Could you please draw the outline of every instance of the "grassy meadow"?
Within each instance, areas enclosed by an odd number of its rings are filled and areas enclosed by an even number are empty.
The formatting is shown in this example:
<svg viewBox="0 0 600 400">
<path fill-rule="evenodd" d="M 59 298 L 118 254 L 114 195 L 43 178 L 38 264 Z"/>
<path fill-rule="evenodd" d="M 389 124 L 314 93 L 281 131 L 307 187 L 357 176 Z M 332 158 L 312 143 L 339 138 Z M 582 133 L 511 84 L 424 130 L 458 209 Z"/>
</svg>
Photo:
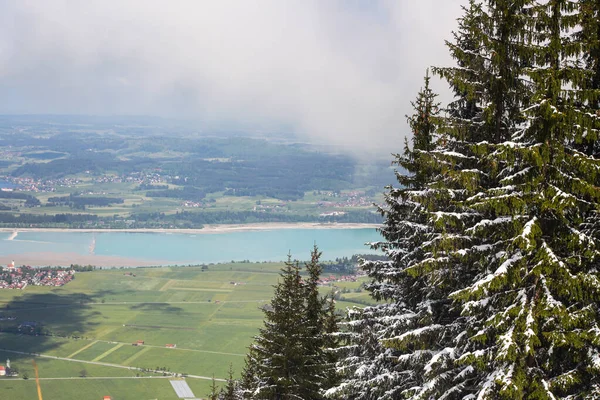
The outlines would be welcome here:
<svg viewBox="0 0 600 400">
<path fill-rule="evenodd" d="M 19 378 L 0 378 L 0 399 L 24 399 L 37 398 L 33 360 L 37 364 L 44 399 L 100 399 L 104 395 L 111 395 L 116 399 L 177 399 L 167 379 L 157 373 L 143 372 L 138 369 L 163 370 L 189 375 L 186 380 L 198 398 L 206 398 L 213 374 L 217 379 L 226 379 L 230 364 L 238 377 L 243 367 L 246 350 L 262 323 L 263 314 L 260 308 L 272 297 L 273 285 L 277 283 L 281 263 L 240 263 L 233 264 L 210 265 L 207 270 L 200 267 L 175 267 L 101 270 L 77 274 L 74 281 L 63 287 L 28 287 L 25 291 L 0 290 L 0 315 L 17 318 L 0 320 L 0 365 L 9 357 L 13 366 L 19 369 Z M 343 299 L 338 304 L 341 309 L 369 302 L 368 294 L 360 289 L 360 282 L 340 282 L 335 284 Z M 18 334 L 6 332 L 26 321 L 38 324 L 44 332 L 51 332 L 55 336 Z M 141 339 L 145 343 L 137 347 L 131 344 Z M 165 344 L 174 344 L 177 348 L 166 348 Z M 322 288 L 326 292 L 333 288 Z"/>
</svg>

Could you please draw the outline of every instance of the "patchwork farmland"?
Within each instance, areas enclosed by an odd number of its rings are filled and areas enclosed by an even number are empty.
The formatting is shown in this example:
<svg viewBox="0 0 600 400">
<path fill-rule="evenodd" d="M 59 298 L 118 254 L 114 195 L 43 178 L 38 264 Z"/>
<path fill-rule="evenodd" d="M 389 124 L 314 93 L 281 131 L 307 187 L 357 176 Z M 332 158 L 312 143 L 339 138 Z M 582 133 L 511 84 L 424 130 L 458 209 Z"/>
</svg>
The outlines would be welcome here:
<svg viewBox="0 0 600 400">
<path fill-rule="evenodd" d="M 74 281 L 60 288 L 30 287 L 23 291 L 0 290 L 0 315 L 11 318 L 0 319 L 0 366 L 7 358 L 20 375 L 0 378 L 0 398 L 35 398 L 37 392 L 33 362 L 37 364 L 44 399 L 99 399 L 106 395 L 118 399 L 178 399 L 168 379 L 184 379 L 197 398 L 206 398 L 213 375 L 221 385 L 231 364 L 236 375 L 241 372 L 247 347 L 261 325 L 263 316 L 260 307 L 270 300 L 282 263 L 240 263 L 192 267 L 150 268 L 101 270 L 77 274 Z M 360 293 L 356 282 L 340 283 L 338 289 L 353 291 L 347 297 L 364 303 L 365 293 Z M 30 334 L 18 329 L 24 322 L 38 334 Z M 341 301 L 337 304 L 341 309 L 356 303 Z"/>
</svg>

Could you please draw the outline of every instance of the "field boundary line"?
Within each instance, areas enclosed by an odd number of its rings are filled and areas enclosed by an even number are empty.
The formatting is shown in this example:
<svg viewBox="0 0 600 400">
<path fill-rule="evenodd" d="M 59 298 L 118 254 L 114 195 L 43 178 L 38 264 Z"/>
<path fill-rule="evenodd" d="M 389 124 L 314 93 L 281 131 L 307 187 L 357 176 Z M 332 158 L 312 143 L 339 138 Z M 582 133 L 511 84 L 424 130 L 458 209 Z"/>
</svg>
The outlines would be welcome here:
<svg viewBox="0 0 600 400">
<path fill-rule="evenodd" d="M 94 344 L 98 342 L 97 340 L 94 341 L 84 346 L 73 353 L 67 356 L 66 358 L 73 358 L 74 356 L 87 349 L 94 345 Z"/>
<path fill-rule="evenodd" d="M 168 290 L 168 288 L 174 284 L 175 282 L 175 280 L 166 278 L 164 278 L 169 280 L 158 290 L 161 292 Z"/>
<path fill-rule="evenodd" d="M 127 359 L 123 361 L 123 365 L 125 365 L 129 364 L 143 354 L 151 350 L 151 349 L 152 348 L 143 346 L 143 349 L 140 351 L 134 354 L 130 357 Z"/>
<path fill-rule="evenodd" d="M 126 344 L 122 343 L 120 343 L 108 350 L 102 354 L 93 359 L 92 361 L 98 361 L 115 351 Z"/>
</svg>

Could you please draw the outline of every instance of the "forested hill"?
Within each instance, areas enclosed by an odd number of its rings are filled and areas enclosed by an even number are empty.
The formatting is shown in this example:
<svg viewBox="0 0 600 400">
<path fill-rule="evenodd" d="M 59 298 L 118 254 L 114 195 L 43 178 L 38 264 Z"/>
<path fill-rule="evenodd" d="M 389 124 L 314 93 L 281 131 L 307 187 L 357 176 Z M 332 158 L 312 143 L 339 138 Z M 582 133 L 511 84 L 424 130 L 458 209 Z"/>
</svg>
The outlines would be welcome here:
<svg viewBox="0 0 600 400">
<path fill-rule="evenodd" d="M 158 128 L 149 126 L 144 134 L 139 127 L 90 121 L 86 124 L 82 116 L 73 122 L 66 116 L 59 124 L 43 123 L 43 117 L 0 117 L 0 145 L 3 150 L 3 162 L 0 166 L 0 179 L 11 185 L 19 195 L 0 201 L 0 223 L 12 225 L 34 221 L 56 221 L 50 216 L 73 213 L 95 215 L 86 225 L 97 226 L 96 217 L 110 226 L 119 227 L 127 220 L 131 226 L 187 226 L 199 227 L 202 221 L 237 223 L 256 221 L 308 221 L 371 222 L 379 219 L 372 204 L 379 201 L 381 189 L 394 175 L 388 162 L 362 162 L 347 154 L 326 152 L 321 148 L 292 142 L 286 139 L 202 136 L 185 131 L 157 133 Z M 47 215 L 42 218 L 28 215 L 41 213 Z"/>
</svg>

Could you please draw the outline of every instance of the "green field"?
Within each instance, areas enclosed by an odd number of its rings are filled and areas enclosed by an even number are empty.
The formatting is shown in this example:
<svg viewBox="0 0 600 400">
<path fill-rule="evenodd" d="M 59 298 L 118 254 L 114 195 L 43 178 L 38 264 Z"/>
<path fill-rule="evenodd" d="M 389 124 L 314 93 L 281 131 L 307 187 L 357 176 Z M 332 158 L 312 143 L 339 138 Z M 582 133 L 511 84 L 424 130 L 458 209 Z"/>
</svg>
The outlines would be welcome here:
<svg viewBox="0 0 600 400">
<path fill-rule="evenodd" d="M 205 397 L 209 390 L 210 377 L 225 379 L 230 363 L 238 376 L 243 368 L 246 350 L 262 323 L 263 314 L 259 307 L 270 299 L 282 264 L 276 263 L 240 264 L 215 265 L 204 271 L 199 267 L 145 268 L 135 269 L 135 277 L 124 274 L 133 270 L 111 269 L 77 274 L 74 281 L 61 288 L 29 287 L 24 291 L 0 290 L 0 315 L 15 316 L 16 320 L 0 320 L 0 365 L 7 357 L 20 372 L 19 378 L 0 378 L 0 399 L 28 399 L 37 397 L 32 360 L 37 363 L 44 399 L 95 399 L 108 394 L 117 399 L 177 399 L 167 379 L 156 373 L 139 370 L 158 370 L 190 375 L 186 378 L 196 397 Z M 339 282 L 334 289 L 341 293 L 340 308 L 360 305 L 369 299 L 357 282 Z M 55 336 L 7 333 L 25 321 L 35 322 L 41 331 Z M 131 344 L 142 339 L 145 345 L 135 346 Z M 166 348 L 165 344 L 175 344 L 177 348 Z M 325 286 L 324 293 L 333 289 Z"/>
</svg>

